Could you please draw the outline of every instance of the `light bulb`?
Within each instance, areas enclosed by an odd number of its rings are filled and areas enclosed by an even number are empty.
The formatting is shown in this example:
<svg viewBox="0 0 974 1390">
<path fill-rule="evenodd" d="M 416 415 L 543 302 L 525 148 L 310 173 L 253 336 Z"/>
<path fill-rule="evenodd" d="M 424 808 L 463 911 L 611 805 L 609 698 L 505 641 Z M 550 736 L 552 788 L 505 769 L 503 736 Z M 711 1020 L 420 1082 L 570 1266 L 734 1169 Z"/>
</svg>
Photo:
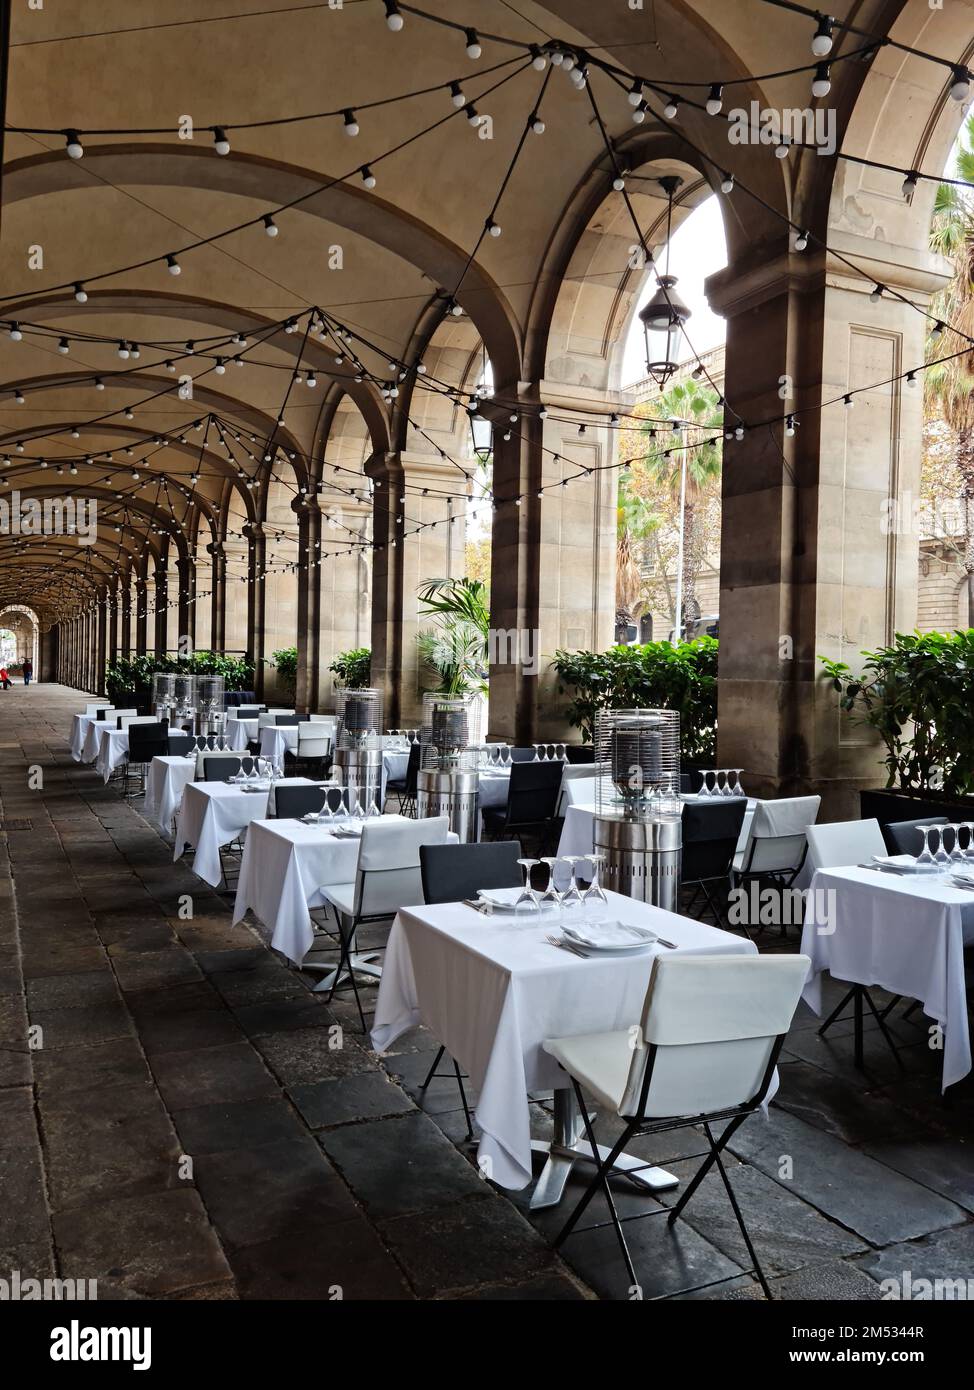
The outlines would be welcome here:
<svg viewBox="0 0 974 1390">
<path fill-rule="evenodd" d="M 560 49 L 556 49 L 552 51 L 551 57 L 551 61 L 554 66 L 561 66 L 564 61 L 564 52 Z"/>
<path fill-rule="evenodd" d="M 466 103 L 466 99 L 458 81 L 451 81 L 449 89 L 453 106 L 458 109 L 462 108 Z"/>
<path fill-rule="evenodd" d="M 916 388 L 917 384 L 917 380 L 915 371 L 911 371 L 907 373 L 906 382 L 907 387 L 911 388 Z"/>
<path fill-rule="evenodd" d="M 345 109 L 343 118 L 345 135 L 349 137 L 356 137 L 359 133 L 360 127 L 353 110 Z"/>
<path fill-rule="evenodd" d="M 105 389 L 105 386 L 103 381 L 100 377 L 96 377 L 94 385 L 96 390 L 100 390 L 101 391 Z"/>
<path fill-rule="evenodd" d="M 667 101 L 663 109 L 663 113 L 666 118 L 670 120 L 676 119 L 678 115 L 679 105 L 677 98 L 674 96 L 670 96 Z"/>
<path fill-rule="evenodd" d="M 730 194 L 734 188 L 734 178 L 732 174 L 726 173 L 723 177 L 720 187 L 722 192 L 725 194 Z"/>
<path fill-rule="evenodd" d="M 173 276 L 179 276 L 181 273 L 181 267 L 178 261 L 174 255 L 167 255 L 166 262 L 169 273 Z"/>
<path fill-rule="evenodd" d="M 874 304 L 879 302 L 882 297 L 885 288 L 882 284 L 877 284 L 869 295 L 870 302 Z"/>
<path fill-rule="evenodd" d="M 363 185 L 366 189 L 372 190 L 376 185 L 376 179 L 369 166 L 363 166 L 360 172 Z"/>
<path fill-rule="evenodd" d="M 268 214 L 263 217 L 263 224 L 266 235 L 270 237 L 275 237 L 279 234 L 279 229 L 272 216 Z"/>
<path fill-rule="evenodd" d="M 317 385 L 317 378 L 313 372 L 310 371 L 306 379 L 306 385 L 310 388 L 314 389 Z"/>
<path fill-rule="evenodd" d="M 486 226 L 487 230 L 492 237 L 497 238 L 502 234 L 502 230 L 501 226 L 491 219 L 488 219 Z"/>
<path fill-rule="evenodd" d="M 785 433 L 787 437 L 794 437 L 795 433 L 795 423 L 794 416 L 788 415 L 786 422 Z"/>
<path fill-rule="evenodd" d="M 834 21 L 831 17 L 821 16 L 818 19 L 817 27 L 811 43 L 812 53 L 817 57 L 824 57 L 831 52 L 833 44 L 832 34 Z"/>
<path fill-rule="evenodd" d="M 621 175 L 617 175 L 613 180 L 612 186 L 614 191 L 619 192 L 623 192 L 625 188 L 625 180 Z"/>
<path fill-rule="evenodd" d="M 966 102 L 970 96 L 971 74 L 965 67 L 958 66 L 953 69 L 953 80 L 950 89 L 950 98 L 957 102 Z"/>
<path fill-rule="evenodd" d="M 808 247 L 809 233 L 803 229 L 797 235 L 795 241 L 795 249 L 799 251 L 803 251 Z"/>
<path fill-rule="evenodd" d="M 84 150 L 76 130 L 69 130 L 65 132 L 66 138 L 66 153 L 73 159 L 79 159 L 83 157 Z"/>
<path fill-rule="evenodd" d="M 544 133 L 546 128 L 545 123 L 536 112 L 532 114 L 529 120 L 530 127 L 533 133 L 540 136 Z"/>
<path fill-rule="evenodd" d="M 576 57 L 572 52 L 566 51 L 563 56 L 562 67 L 565 72 L 570 73 L 575 66 L 576 62 Z"/>
<path fill-rule="evenodd" d="M 744 427 L 741 425 L 737 425 L 734 431 L 735 440 L 742 441 L 744 437 Z"/>
<path fill-rule="evenodd" d="M 633 110 L 631 118 L 633 123 L 639 125 L 645 122 L 647 111 L 647 105 L 643 99 L 642 103 Z"/>
<path fill-rule="evenodd" d="M 706 102 L 706 110 L 709 115 L 714 116 L 718 115 L 722 109 L 722 88 L 720 84 L 713 84 L 710 89 L 710 93 Z"/>
<path fill-rule="evenodd" d="M 944 332 L 945 326 L 943 322 L 937 321 L 934 328 L 931 332 L 930 336 L 933 341 L 939 341 Z"/>
<path fill-rule="evenodd" d="M 58 352 L 63 355 L 67 355 L 69 353 L 70 349 L 69 341 L 65 338 L 60 338 L 58 345 Z"/>
<path fill-rule="evenodd" d="M 634 82 L 628 93 L 628 99 L 630 106 L 637 107 L 642 99 L 643 85 L 637 78 Z"/>
<path fill-rule="evenodd" d="M 815 74 L 811 88 L 813 97 L 817 98 L 826 96 L 831 91 L 830 70 L 830 63 L 824 62 L 816 65 Z"/>
<path fill-rule="evenodd" d="M 88 295 L 86 290 L 81 282 L 76 282 L 74 288 L 74 295 L 76 302 L 83 304 L 88 301 Z"/>
<path fill-rule="evenodd" d="M 116 351 L 119 358 L 126 361 L 130 355 L 127 344 L 123 341 L 119 341 Z"/>
<path fill-rule="evenodd" d="M 225 364 L 222 358 L 218 358 L 214 368 L 215 373 L 221 375 L 225 374 L 226 369 Z"/>
<path fill-rule="evenodd" d="M 788 157 L 789 149 L 789 144 L 785 141 L 780 141 L 775 148 L 775 157 L 782 161 Z"/>
<path fill-rule="evenodd" d="M 398 32 L 402 30 L 404 21 L 403 17 L 399 11 L 396 0 L 385 0 L 386 16 L 386 23 L 388 28 L 393 32 Z"/>
<path fill-rule="evenodd" d="M 480 123 L 480 117 L 476 109 L 472 104 L 468 104 L 464 109 L 469 123 L 473 126 L 478 126 Z"/>
<path fill-rule="evenodd" d="M 851 395 L 846 395 L 843 399 L 843 403 L 846 408 L 852 408 L 854 405 L 854 401 Z"/>
<path fill-rule="evenodd" d="M 532 54 L 532 68 L 537 71 L 544 71 L 547 65 L 547 60 L 545 56 L 536 45 L 531 45 L 530 50 Z"/>
<path fill-rule="evenodd" d="M 468 27 L 465 31 L 466 48 L 466 52 L 469 57 L 474 60 L 479 59 L 482 52 L 482 48 L 476 30 Z"/>
<path fill-rule="evenodd" d="M 918 187 L 919 177 L 917 173 L 911 171 L 904 180 L 901 191 L 904 198 L 908 200 L 912 198 Z"/>
<path fill-rule="evenodd" d="M 220 127 L 214 127 L 214 148 L 217 155 L 222 156 L 227 156 L 230 152 L 230 143 L 224 128 Z"/>
</svg>

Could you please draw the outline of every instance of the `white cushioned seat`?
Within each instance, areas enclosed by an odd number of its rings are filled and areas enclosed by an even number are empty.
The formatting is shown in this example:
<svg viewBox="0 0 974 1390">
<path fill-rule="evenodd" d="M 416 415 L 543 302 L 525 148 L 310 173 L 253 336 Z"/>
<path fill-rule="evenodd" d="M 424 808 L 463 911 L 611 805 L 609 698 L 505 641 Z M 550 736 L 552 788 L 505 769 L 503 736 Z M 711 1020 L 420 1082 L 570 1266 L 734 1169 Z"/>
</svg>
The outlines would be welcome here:
<svg viewBox="0 0 974 1390">
<path fill-rule="evenodd" d="M 554 1057 L 569 1074 L 576 1078 L 595 1099 L 613 1111 L 618 1111 L 622 1103 L 628 1081 L 632 1056 L 632 1036 L 629 1029 L 610 1032 L 583 1035 L 544 1041 L 543 1050 Z"/>
<path fill-rule="evenodd" d="M 322 896 L 340 912 L 353 917 L 355 908 L 355 897 L 356 883 L 338 884 L 321 888 Z"/>
</svg>

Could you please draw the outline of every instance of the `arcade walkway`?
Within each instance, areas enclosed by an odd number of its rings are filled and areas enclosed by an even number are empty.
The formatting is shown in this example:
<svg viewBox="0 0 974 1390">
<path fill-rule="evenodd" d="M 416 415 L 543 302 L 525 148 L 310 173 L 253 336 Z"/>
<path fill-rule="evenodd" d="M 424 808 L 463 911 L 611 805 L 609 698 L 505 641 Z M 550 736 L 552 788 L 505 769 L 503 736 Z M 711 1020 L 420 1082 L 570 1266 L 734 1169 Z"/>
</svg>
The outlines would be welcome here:
<svg viewBox="0 0 974 1390">
<path fill-rule="evenodd" d="M 569 1249 L 570 1266 L 551 1253 L 548 1238 L 561 1217 L 548 1213 L 531 1228 L 522 1193 L 510 1200 L 481 1181 L 459 1147 L 464 1128 L 453 1082 L 433 1083 L 423 1113 L 414 1100 L 434 1041 L 418 1032 L 382 1064 L 366 1047 L 343 1004 L 329 1009 L 244 926 L 231 929 L 228 901 L 205 888 L 132 804 L 69 759 L 69 717 L 84 701 L 77 691 L 45 684 L 0 693 L 0 1178 L 0 1272 L 97 1279 L 101 1298 L 374 1298 L 625 1298 L 609 1231 L 580 1237 Z M 941 1108 L 937 1090 L 938 1056 L 929 1052 L 922 1026 L 894 1024 L 907 1056 L 905 1080 L 879 1049 L 864 1091 L 840 1028 L 823 1044 L 803 1008 L 782 1068 L 781 1102 L 767 1125 L 755 1120 L 738 1135 L 736 1186 L 779 1298 L 878 1298 L 885 1276 L 964 1275 L 974 1264 L 974 1168 L 967 1143 L 974 1127 L 974 1085 L 961 1087 L 950 1111 Z M 634 1243 L 654 1281 L 644 1296 L 678 1296 L 683 1287 L 713 1281 L 710 1297 L 751 1297 L 755 1287 L 738 1273 L 747 1260 L 721 1194 L 704 1189 L 675 1234 L 662 1222 L 640 1223 Z M 653 1155 L 681 1172 L 680 1136 Z M 636 1198 L 620 1187 L 623 1209 Z M 539 1133 L 548 1115 L 537 1105 Z"/>
</svg>

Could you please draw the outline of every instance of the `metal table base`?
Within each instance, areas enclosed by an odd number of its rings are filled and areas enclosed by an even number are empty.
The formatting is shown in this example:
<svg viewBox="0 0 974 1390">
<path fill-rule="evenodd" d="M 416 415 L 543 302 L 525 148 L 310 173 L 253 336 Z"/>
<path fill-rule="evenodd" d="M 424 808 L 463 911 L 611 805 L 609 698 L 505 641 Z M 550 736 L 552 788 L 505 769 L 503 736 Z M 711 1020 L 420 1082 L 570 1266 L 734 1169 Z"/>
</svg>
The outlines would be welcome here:
<svg viewBox="0 0 974 1390">
<path fill-rule="evenodd" d="M 582 1119 L 573 1089 L 565 1088 L 554 1091 L 554 1136 L 551 1142 L 532 1141 L 532 1152 L 545 1155 L 546 1162 L 533 1190 L 529 1205 L 531 1210 L 541 1210 L 557 1205 L 562 1199 L 568 1178 L 576 1162 L 594 1163 L 609 1156 L 610 1148 L 598 1146 L 595 1156 L 583 1130 Z M 618 1155 L 611 1171 L 626 1176 L 637 1186 L 654 1193 L 673 1189 L 679 1185 L 679 1178 L 657 1166 L 647 1167 L 644 1160 L 624 1152 Z"/>
</svg>

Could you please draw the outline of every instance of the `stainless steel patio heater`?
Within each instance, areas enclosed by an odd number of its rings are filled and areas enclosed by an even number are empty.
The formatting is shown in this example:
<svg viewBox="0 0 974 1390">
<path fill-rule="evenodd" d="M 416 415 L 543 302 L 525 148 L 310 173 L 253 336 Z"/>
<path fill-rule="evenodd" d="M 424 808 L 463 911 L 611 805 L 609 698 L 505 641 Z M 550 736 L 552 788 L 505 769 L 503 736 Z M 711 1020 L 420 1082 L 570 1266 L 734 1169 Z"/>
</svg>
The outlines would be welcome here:
<svg viewBox="0 0 974 1390">
<path fill-rule="evenodd" d="M 599 710 L 596 720 L 596 762 L 608 770 L 597 779 L 594 850 L 605 857 L 604 886 L 623 894 L 676 912 L 678 906 L 682 844 L 682 804 L 680 800 L 680 740 L 679 713 L 668 710 L 636 709 Z"/>
<path fill-rule="evenodd" d="M 374 807 L 381 813 L 383 797 L 382 778 L 383 768 L 382 755 L 383 703 L 381 691 L 375 688 L 345 689 L 336 729 L 336 744 L 333 757 L 333 774 L 340 783 L 349 789 L 350 801 L 353 795 L 364 808 Z"/>
<path fill-rule="evenodd" d="M 197 732 L 201 734 L 223 734 L 225 727 L 225 677 L 218 675 L 207 674 L 196 676 Z"/>
<path fill-rule="evenodd" d="M 473 843 L 479 838 L 479 797 L 478 750 L 471 746 L 472 701 L 469 697 L 439 695 L 428 702 L 424 696 L 424 716 L 429 713 L 429 726 L 423 729 L 421 760 L 417 781 L 417 813 L 420 818 L 445 815 L 461 843 Z"/>
<path fill-rule="evenodd" d="M 167 722 L 172 721 L 175 704 L 175 673 L 157 672 L 153 674 L 152 695 L 152 709 L 157 718 Z"/>
<path fill-rule="evenodd" d="M 170 723 L 183 730 L 194 731 L 196 710 L 196 677 L 192 675 L 175 674 L 173 678 L 173 703 Z"/>
</svg>

